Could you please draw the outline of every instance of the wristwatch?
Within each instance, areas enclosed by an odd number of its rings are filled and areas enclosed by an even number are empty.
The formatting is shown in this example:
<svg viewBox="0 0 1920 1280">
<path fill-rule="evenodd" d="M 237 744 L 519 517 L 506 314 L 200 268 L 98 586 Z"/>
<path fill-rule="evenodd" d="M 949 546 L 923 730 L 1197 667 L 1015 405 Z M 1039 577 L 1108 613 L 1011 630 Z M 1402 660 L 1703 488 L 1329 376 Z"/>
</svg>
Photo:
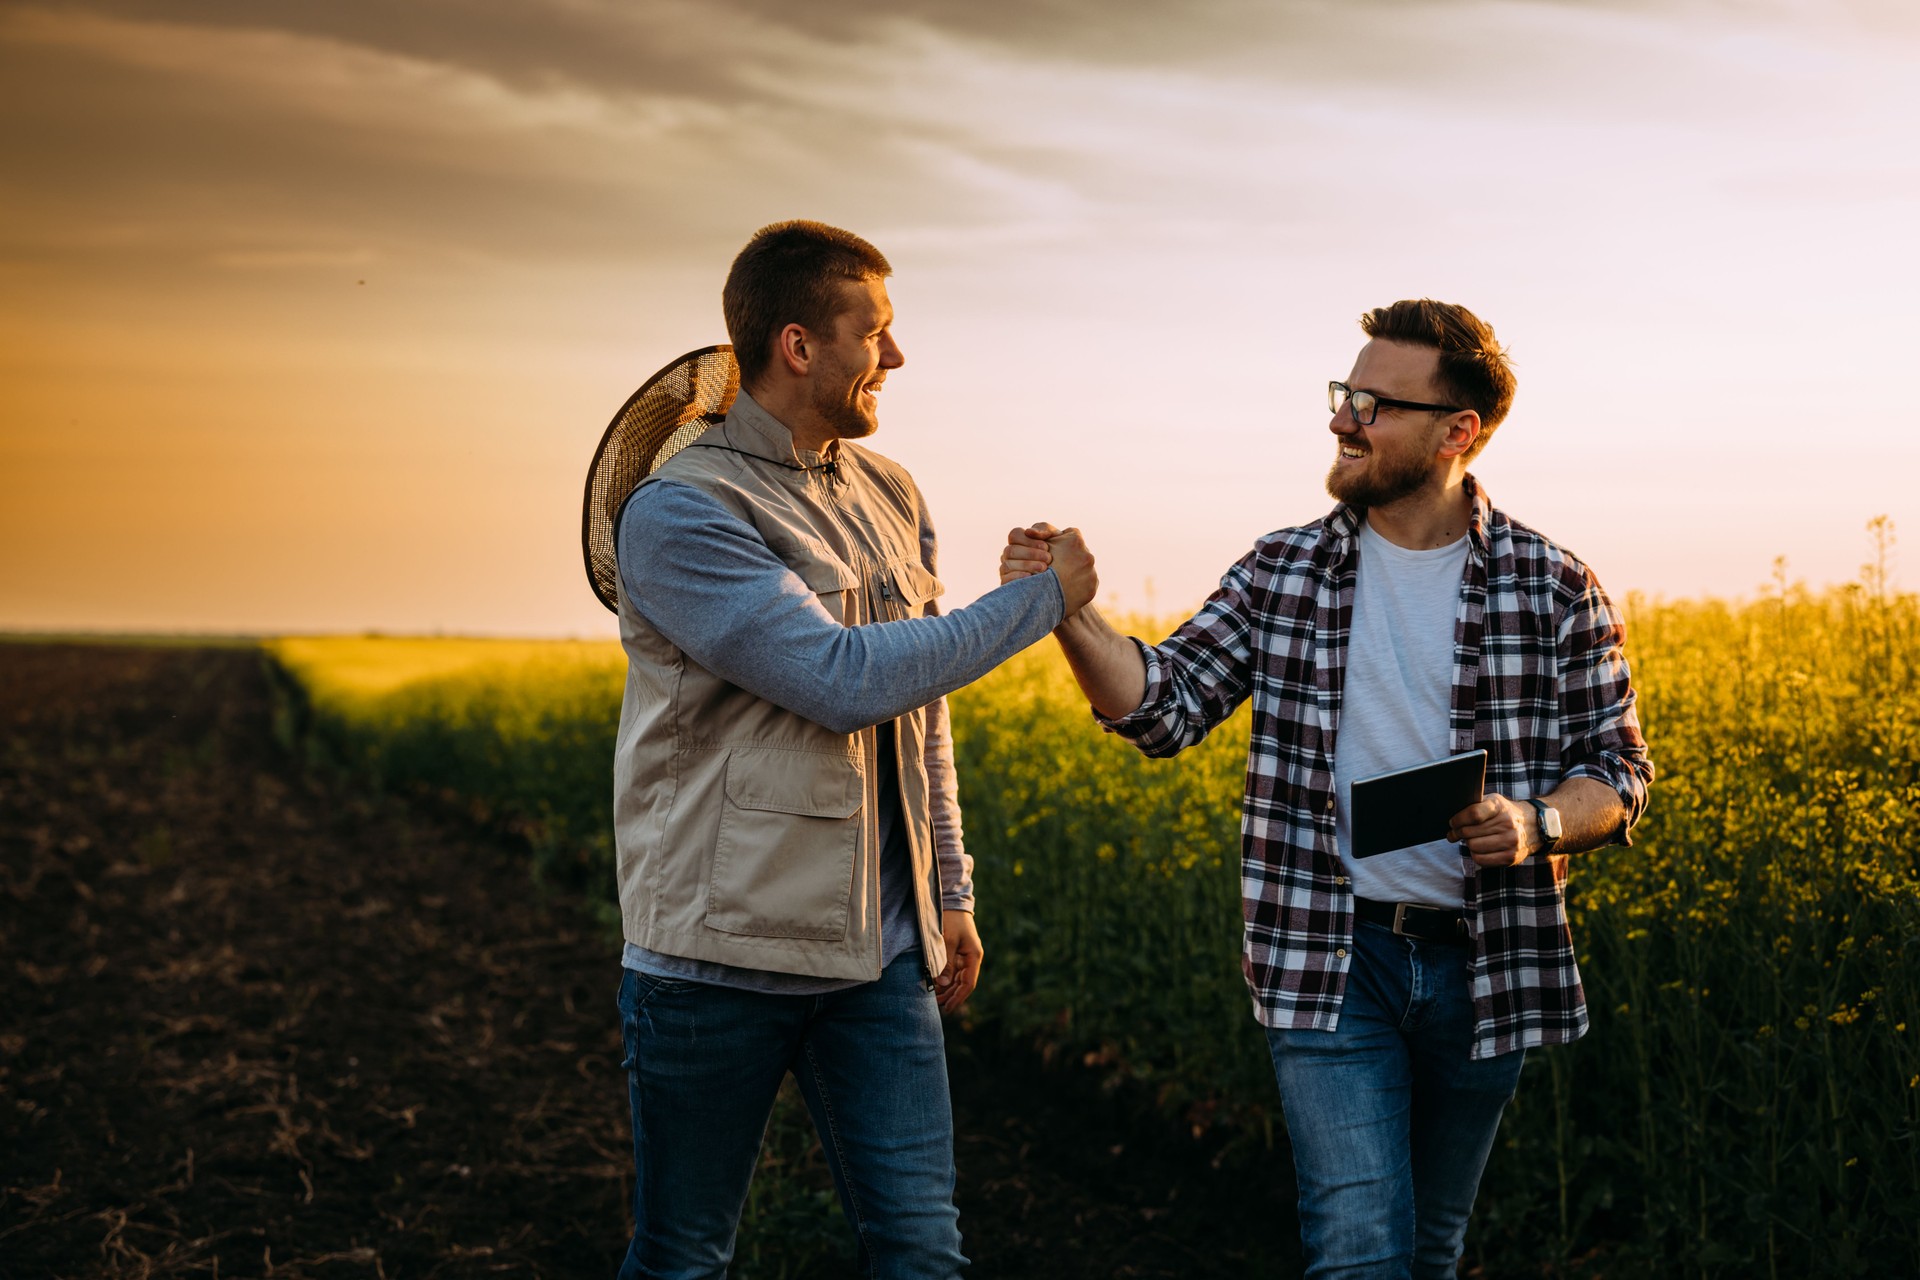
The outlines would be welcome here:
<svg viewBox="0 0 1920 1280">
<path fill-rule="evenodd" d="M 1557 810 L 1538 797 L 1530 797 L 1529 802 L 1536 811 L 1538 827 L 1543 843 L 1538 852 L 1551 854 L 1557 846 L 1562 835 L 1561 816 Z"/>
</svg>

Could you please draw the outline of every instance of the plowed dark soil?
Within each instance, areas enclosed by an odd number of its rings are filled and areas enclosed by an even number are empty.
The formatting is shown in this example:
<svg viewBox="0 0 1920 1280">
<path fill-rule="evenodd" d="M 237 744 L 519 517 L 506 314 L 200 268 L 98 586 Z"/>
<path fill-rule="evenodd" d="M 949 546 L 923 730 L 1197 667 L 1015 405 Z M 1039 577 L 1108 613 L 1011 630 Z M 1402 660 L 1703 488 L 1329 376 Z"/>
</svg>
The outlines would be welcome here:
<svg viewBox="0 0 1920 1280">
<path fill-rule="evenodd" d="M 518 850 L 459 821 L 303 773 L 275 743 L 261 657 L 248 649 L 3 644 L 0 653 L 0 1275 L 11 1277 L 419 1277 L 611 1275 L 624 1246 L 629 1152 L 614 998 L 614 946 L 575 901 L 536 894 Z M 953 1045 L 963 1224 L 978 1277 L 1280 1276 L 1293 1271 L 1292 1191 L 1215 1173 L 1175 1141 L 1143 1139 L 1078 1085 L 974 1036 Z"/>
</svg>

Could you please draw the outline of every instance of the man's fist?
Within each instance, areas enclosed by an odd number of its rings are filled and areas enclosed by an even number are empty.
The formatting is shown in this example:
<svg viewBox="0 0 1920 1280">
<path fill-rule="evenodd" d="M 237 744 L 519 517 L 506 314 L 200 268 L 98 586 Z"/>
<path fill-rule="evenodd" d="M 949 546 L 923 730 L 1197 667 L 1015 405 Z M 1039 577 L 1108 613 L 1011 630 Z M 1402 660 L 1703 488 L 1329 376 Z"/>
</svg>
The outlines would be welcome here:
<svg viewBox="0 0 1920 1280">
<path fill-rule="evenodd" d="M 1094 558 L 1077 528 L 1062 530 L 1043 522 L 1024 529 L 1010 530 L 1000 563 L 1000 576 L 1003 584 L 1053 568 L 1059 578 L 1065 602 L 1065 616 L 1072 616 L 1092 600 L 1099 587 Z"/>
<path fill-rule="evenodd" d="M 1052 564 L 1052 555 L 1047 539 L 1061 532 L 1049 524 L 1041 523 L 1026 529 L 1009 530 L 1007 546 L 1003 549 L 1000 560 L 1000 582 L 1004 585 L 1020 578 L 1044 572 Z"/>
<path fill-rule="evenodd" d="M 1498 794 L 1489 794 L 1451 818 L 1448 839 L 1459 843 L 1476 864 L 1485 867 L 1513 866 L 1523 862 L 1538 846 L 1535 813 L 1531 807 Z"/>
<path fill-rule="evenodd" d="M 1070 617 L 1093 600 L 1098 588 L 1098 580 L 1093 556 L 1076 528 L 1069 528 L 1047 539 L 1054 570 L 1059 577 L 1065 601 L 1064 616 Z"/>
<path fill-rule="evenodd" d="M 984 951 L 971 912 L 943 909 L 942 916 L 943 935 L 947 945 L 948 961 L 942 973 L 935 978 L 938 1007 L 945 1013 L 957 1012 L 965 1003 L 977 984 Z"/>
</svg>

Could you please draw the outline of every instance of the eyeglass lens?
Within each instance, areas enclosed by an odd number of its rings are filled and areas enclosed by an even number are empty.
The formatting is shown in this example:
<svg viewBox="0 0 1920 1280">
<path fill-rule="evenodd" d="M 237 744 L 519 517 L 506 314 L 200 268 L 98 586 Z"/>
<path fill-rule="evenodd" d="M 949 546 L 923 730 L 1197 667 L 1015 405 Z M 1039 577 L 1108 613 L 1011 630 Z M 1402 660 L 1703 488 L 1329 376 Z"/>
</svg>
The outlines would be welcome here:
<svg viewBox="0 0 1920 1280">
<path fill-rule="evenodd" d="M 1350 411 L 1357 425 L 1370 425 L 1374 420 L 1377 410 L 1376 396 L 1364 391 L 1353 391 L 1343 384 L 1335 382 L 1329 384 L 1329 407 L 1331 412 L 1337 413 L 1344 407 L 1350 406 Z"/>
</svg>

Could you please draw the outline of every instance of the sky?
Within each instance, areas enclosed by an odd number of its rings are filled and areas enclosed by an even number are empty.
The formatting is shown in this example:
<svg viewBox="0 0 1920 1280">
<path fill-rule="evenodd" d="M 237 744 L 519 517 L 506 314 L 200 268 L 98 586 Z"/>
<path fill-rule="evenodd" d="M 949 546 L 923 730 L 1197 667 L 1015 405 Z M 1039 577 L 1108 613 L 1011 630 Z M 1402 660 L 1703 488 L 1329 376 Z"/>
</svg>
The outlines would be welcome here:
<svg viewBox="0 0 1920 1280">
<path fill-rule="evenodd" d="M 1163 614 L 1195 605 L 1260 534 L 1325 513 L 1326 384 L 1352 367 L 1363 311 L 1406 296 L 1462 302 L 1496 327 L 1520 379 L 1514 411 L 1473 467 L 1499 505 L 1585 558 L 1615 597 L 1752 596 L 1784 555 L 1789 575 L 1817 586 L 1855 577 L 1876 515 L 1920 540 L 1920 402 L 1908 397 L 1920 305 L 1920 11 L 1903 0 L 1567 0 L 983 0 L 895 3 L 637 0 L 154 0 L 0 5 L 0 630 L 362 631 L 598 636 L 615 629 L 580 568 L 579 515 L 584 470 L 607 421 L 644 377 L 682 352 L 724 339 L 718 292 L 731 257 L 759 225 L 805 216 L 856 229 L 887 253 L 904 367 L 889 379 L 875 446 L 915 472 L 939 523 L 949 608 L 989 590 L 1006 528 L 1042 519 L 1086 531 L 1109 604 Z"/>
</svg>

